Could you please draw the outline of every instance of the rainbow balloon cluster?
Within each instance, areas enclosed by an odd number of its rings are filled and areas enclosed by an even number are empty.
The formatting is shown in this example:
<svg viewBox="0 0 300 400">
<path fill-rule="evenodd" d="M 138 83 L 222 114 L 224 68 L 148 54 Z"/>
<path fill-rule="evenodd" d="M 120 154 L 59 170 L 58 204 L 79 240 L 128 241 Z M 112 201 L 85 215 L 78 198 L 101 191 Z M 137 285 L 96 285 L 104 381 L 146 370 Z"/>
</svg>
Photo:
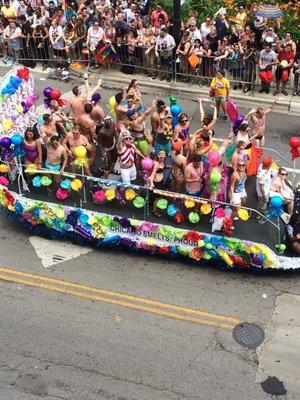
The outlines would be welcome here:
<svg viewBox="0 0 300 400">
<path fill-rule="evenodd" d="M 33 125 L 36 121 L 37 117 L 35 107 L 38 97 L 38 96 L 34 91 L 34 83 L 29 71 L 26 67 L 15 69 L 13 69 L 8 72 L 1 81 L 0 88 L 0 135 L 11 135 L 16 131 L 23 134 L 26 128 Z"/>
<path fill-rule="evenodd" d="M 57 238 L 73 239 L 79 242 L 89 244 L 97 247 L 108 246 L 128 248 L 133 251 L 151 254 L 160 254 L 171 258 L 178 257 L 189 259 L 201 264 L 211 263 L 222 267 L 237 267 L 245 269 L 256 268 L 260 269 L 275 268 L 278 262 L 276 255 L 265 245 L 233 238 L 200 233 L 192 230 L 181 229 L 149 222 L 109 215 L 81 209 L 26 198 L 8 190 L 5 186 L 0 186 L 0 205 L 7 215 L 14 218 L 35 232 Z"/>
</svg>

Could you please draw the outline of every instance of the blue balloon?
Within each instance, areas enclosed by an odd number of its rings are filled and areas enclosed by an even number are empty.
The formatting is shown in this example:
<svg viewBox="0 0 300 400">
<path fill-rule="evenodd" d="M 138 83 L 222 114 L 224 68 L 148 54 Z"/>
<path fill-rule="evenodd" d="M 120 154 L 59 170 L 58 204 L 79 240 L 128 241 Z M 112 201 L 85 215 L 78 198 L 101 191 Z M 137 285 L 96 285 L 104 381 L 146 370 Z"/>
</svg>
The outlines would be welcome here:
<svg viewBox="0 0 300 400">
<path fill-rule="evenodd" d="M 11 141 L 13 145 L 17 146 L 21 146 L 23 143 L 23 137 L 19 134 L 18 133 L 14 134 L 11 138 Z"/>
<path fill-rule="evenodd" d="M 275 208 L 279 208 L 282 207 L 283 203 L 283 201 L 281 197 L 279 196 L 274 196 L 270 198 L 270 205 Z"/>
<path fill-rule="evenodd" d="M 170 111 L 173 117 L 174 119 L 174 117 L 178 117 L 178 115 L 182 112 L 181 105 L 177 103 L 176 104 L 172 104 L 170 108 Z"/>
</svg>

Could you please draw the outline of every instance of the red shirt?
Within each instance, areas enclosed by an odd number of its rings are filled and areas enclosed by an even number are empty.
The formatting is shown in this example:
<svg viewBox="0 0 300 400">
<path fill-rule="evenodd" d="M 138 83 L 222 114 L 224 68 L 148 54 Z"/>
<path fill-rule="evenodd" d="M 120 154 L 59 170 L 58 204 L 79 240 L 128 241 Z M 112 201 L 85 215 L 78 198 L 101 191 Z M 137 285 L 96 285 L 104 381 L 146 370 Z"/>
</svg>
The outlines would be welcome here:
<svg viewBox="0 0 300 400">
<path fill-rule="evenodd" d="M 164 25 L 167 24 L 168 20 L 169 20 L 168 17 L 167 13 L 163 10 L 160 11 L 154 10 L 151 15 L 151 22 L 152 26 L 158 28 L 159 26 L 159 25 L 158 21 L 159 17 L 163 16 L 164 20 Z"/>
<path fill-rule="evenodd" d="M 295 54 L 291 51 L 285 52 L 287 51 L 284 50 L 280 51 L 280 52 L 278 56 L 278 61 L 280 62 L 284 60 L 285 60 L 289 63 L 294 60 L 295 56 Z"/>
</svg>

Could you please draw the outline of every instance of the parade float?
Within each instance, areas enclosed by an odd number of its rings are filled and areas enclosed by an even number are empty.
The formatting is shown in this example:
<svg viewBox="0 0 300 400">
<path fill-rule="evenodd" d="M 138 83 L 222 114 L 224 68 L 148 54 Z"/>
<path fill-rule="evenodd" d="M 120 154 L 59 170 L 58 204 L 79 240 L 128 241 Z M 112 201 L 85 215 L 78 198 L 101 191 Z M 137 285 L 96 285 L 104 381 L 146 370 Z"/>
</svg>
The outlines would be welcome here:
<svg viewBox="0 0 300 400">
<path fill-rule="evenodd" d="M 238 212 L 239 221 L 232 223 L 230 205 L 221 201 L 211 201 L 160 190 L 150 190 L 142 186 L 126 185 L 119 181 L 86 176 L 81 168 L 86 159 L 86 149 L 81 146 L 77 148 L 75 161 L 80 170 L 75 173 L 66 172 L 56 188 L 54 196 L 49 199 L 44 190 L 55 181 L 55 172 L 22 165 L 23 147 L 23 136 L 25 129 L 38 121 L 36 107 L 37 95 L 34 91 L 34 83 L 27 68 L 18 68 L 9 72 L 2 81 L 0 89 L 0 142 L 1 154 L 0 175 L 0 204 L 3 215 L 19 223 L 33 234 L 46 236 L 56 240 L 66 240 L 99 248 L 108 247 L 118 251 L 124 251 L 151 256 L 158 255 L 167 259 L 181 259 L 190 264 L 205 265 L 221 268 L 258 271 L 295 270 L 300 268 L 298 259 L 285 254 L 286 248 L 283 239 L 282 225 L 279 218 L 282 212 L 282 202 L 277 198 L 270 202 L 270 208 L 267 216 L 260 216 L 266 219 L 265 224 L 260 225 L 254 220 L 258 213 L 254 208 L 241 208 Z M 152 217 L 150 211 L 153 192 L 158 199 L 157 205 L 163 217 L 159 220 Z M 216 174 L 210 177 L 212 186 L 220 181 L 220 176 Z M 145 172 L 150 168 L 151 160 L 144 163 Z"/>
</svg>

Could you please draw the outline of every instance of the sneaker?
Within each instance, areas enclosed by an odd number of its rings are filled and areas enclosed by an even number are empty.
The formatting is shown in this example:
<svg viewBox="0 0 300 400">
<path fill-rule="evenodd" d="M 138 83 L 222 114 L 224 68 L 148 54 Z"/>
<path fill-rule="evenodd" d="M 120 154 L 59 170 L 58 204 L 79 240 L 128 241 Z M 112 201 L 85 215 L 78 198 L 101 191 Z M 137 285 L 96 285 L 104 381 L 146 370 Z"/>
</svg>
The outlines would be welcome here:
<svg viewBox="0 0 300 400">
<path fill-rule="evenodd" d="M 239 217 L 236 216 L 232 219 L 235 221 L 239 220 Z"/>
<path fill-rule="evenodd" d="M 252 88 L 246 87 L 245 87 L 243 91 L 245 93 L 249 92 L 251 89 Z"/>
<path fill-rule="evenodd" d="M 295 96 L 299 93 L 298 92 L 296 89 L 293 93 L 293 96 Z"/>
<path fill-rule="evenodd" d="M 236 85 L 234 85 L 233 88 L 233 90 L 237 90 L 238 86 Z"/>
<path fill-rule="evenodd" d="M 275 97 L 278 93 L 279 95 L 279 90 L 276 89 L 274 93 L 273 94 Z"/>
<path fill-rule="evenodd" d="M 228 116 L 226 115 L 224 115 L 223 118 L 224 121 L 227 121 L 228 120 Z"/>
<path fill-rule="evenodd" d="M 282 92 L 286 97 L 288 94 L 289 93 L 285 90 L 282 90 Z"/>
</svg>

